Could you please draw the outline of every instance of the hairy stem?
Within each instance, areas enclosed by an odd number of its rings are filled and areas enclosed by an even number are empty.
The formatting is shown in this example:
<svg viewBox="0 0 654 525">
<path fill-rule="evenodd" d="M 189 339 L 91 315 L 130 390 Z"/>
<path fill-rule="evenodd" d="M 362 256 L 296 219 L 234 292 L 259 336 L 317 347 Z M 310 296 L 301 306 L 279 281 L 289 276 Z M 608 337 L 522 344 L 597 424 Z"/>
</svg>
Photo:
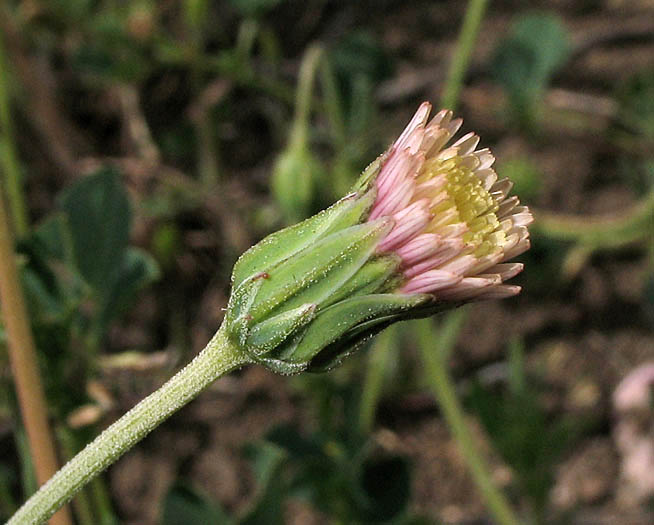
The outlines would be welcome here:
<svg viewBox="0 0 654 525">
<path fill-rule="evenodd" d="M 197 357 L 155 392 L 143 400 L 103 432 L 60 470 L 27 501 L 9 521 L 7 525 L 39 524 L 46 520 L 88 482 L 116 460 L 151 431 L 180 408 L 193 399 L 216 379 L 229 372 L 250 362 L 248 358 L 231 343 L 221 328 Z"/>
</svg>

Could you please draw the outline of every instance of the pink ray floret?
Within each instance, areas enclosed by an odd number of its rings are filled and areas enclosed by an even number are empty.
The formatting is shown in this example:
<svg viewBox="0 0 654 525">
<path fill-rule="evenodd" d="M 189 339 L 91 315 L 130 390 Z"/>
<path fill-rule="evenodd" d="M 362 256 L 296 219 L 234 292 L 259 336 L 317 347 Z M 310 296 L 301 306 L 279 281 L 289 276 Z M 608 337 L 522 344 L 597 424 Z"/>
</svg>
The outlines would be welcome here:
<svg viewBox="0 0 654 525">
<path fill-rule="evenodd" d="M 446 145 L 462 124 L 461 119 L 452 119 L 452 111 L 442 110 L 429 121 L 431 105 L 425 102 L 419 108 L 404 131 L 388 150 L 376 181 L 377 196 L 369 216 L 370 221 L 385 217 L 393 218 L 394 227 L 377 247 L 378 254 L 392 253 L 401 257 L 404 280 L 398 293 L 427 293 L 442 301 L 463 301 L 510 297 L 520 292 L 520 286 L 502 284 L 522 271 L 523 264 L 505 262 L 527 250 L 530 245 L 528 226 L 534 220 L 528 208 L 520 205 L 517 196 L 508 197 L 513 184 L 507 179 L 499 179 L 492 167 L 495 160 L 489 149 L 476 149 L 480 139 L 475 133 L 468 133 L 450 146 Z"/>
</svg>

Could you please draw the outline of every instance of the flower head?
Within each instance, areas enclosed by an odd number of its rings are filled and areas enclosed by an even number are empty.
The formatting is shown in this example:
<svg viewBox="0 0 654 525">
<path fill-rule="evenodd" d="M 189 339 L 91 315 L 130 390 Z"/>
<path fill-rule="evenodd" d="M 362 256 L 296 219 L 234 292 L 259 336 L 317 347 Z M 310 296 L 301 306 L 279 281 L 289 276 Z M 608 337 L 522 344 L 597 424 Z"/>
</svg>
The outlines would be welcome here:
<svg viewBox="0 0 654 525">
<path fill-rule="evenodd" d="M 501 284 L 523 270 L 521 263 L 502 263 L 529 249 L 529 235 L 527 227 L 534 219 L 526 206 L 519 206 L 518 197 L 507 197 L 512 185 L 508 179 L 499 180 L 491 166 L 495 159 L 488 149 L 476 149 L 480 137 L 470 132 L 450 146 L 445 146 L 461 125 L 461 119 L 452 120 L 452 111 L 442 110 L 429 121 L 430 104 L 423 103 L 404 131 L 388 151 L 374 184 L 378 193 L 368 220 L 373 221 L 382 217 L 391 217 L 394 227 L 378 246 L 378 253 L 396 253 L 402 260 L 401 270 L 406 280 L 398 291 L 405 293 L 430 293 L 438 300 L 454 301 L 508 297 L 518 293 L 521 287 Z"/>
<path fill-rule="evenodd" d="M 363 172 L 352 193 L 317 215 L 271 235 L 247 251 L 236 263 L 232 277 L 233 287 L 225 321 L 232 341 L 256 360 L 279 372 L 290 373 L 306 369 L 321 370 L 335 366 L 362 342 L 398 320 L 428 316 L 469 300 L 507 297 L 518 293 L 520 287 L 501 284 L 522 270 L 520 263 L 503 263 L 529 248 L 528 224 L 533 220 L 528 208 L 519 206 L 517 197 L 506 197 L 512 185 L 507 179 L 499 180 L 491 167 L 494 159 L 487 149 L 475 150 L 480 138 L 469 133 L 449 147 L 445 146 L 462 123 L 443 110 L 427 123 L 431 106 L 424 102 L 398 140 Z"/>
</svg>

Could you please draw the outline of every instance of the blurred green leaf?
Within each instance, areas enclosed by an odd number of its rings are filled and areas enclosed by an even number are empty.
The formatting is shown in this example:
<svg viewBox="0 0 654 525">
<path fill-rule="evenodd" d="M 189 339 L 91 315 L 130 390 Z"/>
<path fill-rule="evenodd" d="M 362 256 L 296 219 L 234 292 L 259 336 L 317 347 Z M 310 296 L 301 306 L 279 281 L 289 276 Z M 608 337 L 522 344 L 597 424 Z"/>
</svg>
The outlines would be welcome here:
<svg viewBox="0 0 654 525">
<path fill-rule="evenodd" d="M 507 36 L 498 44 L 491 62 L 491 71 L 494 78 L 506 91 L 509 97 L 509 101 L 517 115 L 523 118 L 531 118 L 552 76 L 570 55 L 570 44 L 568 34 L 560 19 L 554 15 L 546 13 L 532 13 L 519 17 L 512 25 Z"/>
<path fill-rule="evenodd" d="M 500 176 L 509 178 L 514 184 L 514 188 L 513 193 L 520 196 L 521 201 L 528 202 L 536 198 L 541 191 L 543 177 L 542 173 L 536 164 L 529 157 L 516 157 L 507 159 L 499 163 L 496 169 Z"/>
<path fill-rule="evenodd" d="M 78 70 L 85 73 L 91 73 L 97 75 L 104 75 L 109 76 L 113 65 L 113 60 L 110 54 L 104 47 L 96 43 L 90 43 L 78 49 L 73 58 L 73 66 Z"/>
<path fill-rule="evenodd" d="M 637 133 L 649 138 L 654 138 L 654 70 L 649 69 L 640 72 L 628 79 L 619 90 L 617 96 L 619 104 L 618 117 L 623 125 Z"/>
<path fill-rule="evenodd" d="M 654 275 L 650 275 L 645 284 L 643 292 L 643 301 L 642 306 L 646 316 L 652 323 L 654 326 Z"/>
<path fill-rule="evenodd" d="M 124 9 L 110 11 L 105 9 L 100 11 L 92 17 L 85 21 L 85 27 L 84 38 L 71 50 L 73 68 L 78 71 L 104 81 L 113 83 L 117 81 L 126 82 L 135 82 L 144 79 L 150 71 L 152 64 L 145 54 L 145 50 L 141 44 L 141 40 L 147 40 L 151 29 L 147 29 L 147 10 L 140 13 L 144 18 L 140 34 L 134 17 L 138 16 L 134 10 L 131 14 L 133 20 L 130 24 L 130 10 Z M 128 32 L 130 26 L 137 32 L 133 35 Z M 145 3 L 140 7 L 145 10 Z"/>
<path fill-rule="evenodd" d="M 22 271 L 22 279 L 29 310 L 35 322 L 39 323 L 54 324 L 67 322 L 72 310 L 76 308 L 83 296 L 85 285 L 74 263 L 72 241 L 65 215 L 61 213 L 55 213 L 48 217 L 19 244 L 19 251 L 25 255 L 26 261 Z"/>
<path fill-rule="evenodd" d="M 239 518 L 229 516 L 220 505 L 192 488 L 182 483 L 175 483 L 169 490 L 163 502 L 162 516 L 161 525 L 202 525 L 206 524 L 219 525 L 262 525 L 284 525 L 284 511 L 283 504 L 288 488 L 281 476 L 286 454 L 280 447 L 268 442 L 258 442 L 246 446 L 245 454 L 250 460 L 257 484 L 256 491 L 249 506 Z"/>
<path fill-rule="evenodd" d="M 282 477 L 281 469 L 286 458 L 285 452 L 279 447 L 271 443 L 262 442 L 246 447 L 246 455 L 250 460 L 258 483 L 255 497 L 251 506 L 245 514 L 239 521 L 239 525 L 257 525 L 261 524 L 284 525 L 284 513 L 283 504 L 287 488 Z"/>
<path fill-rule="evenodd" d="M 362 133 L 370 130 L 375 108 L 372 93 L 372 87 L 377 85 L 382 81 L 390 77 L 393 71 L 393 62 L 380 43 L 372 34 L 366 31 L 355 31 L 347 34 L 329 53 L 329 59 L 335 75 L 340 92 L 348 134 L 348 142 L 358 141 Z M 368 154 L 367 148 L 359 146 L 359 155 L 363 156 Z"/>
<path fill-rule="evenodd" d="M 245 16 L 252 16 L 263 15 L 268 11 L 281 4 L 284 0 L 229 0 L 229 2 Z"/>
<path fill-rule="evenodd" d="M 222 525 L 230 525 L 234 523 L 234 520 L 228 517 L 224 511 L 218 505 L 188 486 L 180 483 L 177 483 L 170 488 L 163 501 L 163 508 L 161 520 L 161 525 L 199 525 L 203 524 Z"/>
<path fill-rule="evenodd" d="M 323 452 L 320 444 L 313 439 L 308 439 L 300 435 L 298 431 L 294 427 L 287 425 L 282 425 L 276 427 L 267 434 L 266 439 L 271 443 L 283 449 L 294 458 L 306 461 L 310 458 L 320 456 Z"/>
<path fill-rule="evenodd" d="M 350 83 L 353 78 L 362 75 L 366 77 L 371 81 L 376 83 L 389 77 L 392 72 L 392 61 L 378 40 L 368 31 L 360 30 L 348 32 L 340 42 L 331 50 L 330 59 L 337 76 L 342 81 Z"/>
<path fill-rule="evenodd" d="M 60 322 L 64 320 L 68 311 L 64 302 L 58 294 L 58 290 L 50 288 L 41 276 L 27 267 L 22 273 L 22 283 L 29 308 L 36 320 L 53 323 Z"/>
<path fill-rule="evenodd" d="M 184 0 L 184 12 L 187 24 L 193 28 L 198 29 L 204 26 L 208 21 L 208 10 L 209 4 L 208 0 Z"/>
<path fill-rule="evenodd" d="M 67 215 L 72 239 L 73 251 L 76 265 L 86 282 L 102 297 L 110 294 L 123 265 L 123 260 L 129 237 L 129 228 L 131 217 L 127 195 L 117 172 L 111 169 L 103 169 L 95 174 L 85 177 L 67 189 L 61 197 L 61 206 Z"/>
<path fill-rule="evenodd" d="M 14 470 L 3 464 L 0 467 L 0 519 L 7 520 L 17 509 L 16 503 L 15 503 L 11 489 L 16 480 Z"/>
<path fill-rule="evenodd" d="M 138 291 L 156 280 L 160 274 L 159 268 L 155 260 L 146 252 L 137 248 L 130 247 L 126 251 L 113 285 L 108 291 L 102 309 L 100 324 L 103 328 L 115 317 L 123 312 Z"/>
<path fill-rule="evenodd" d="M 34 229 L 27 243 L 30 247 L 30 252 L 42 261 L 55 260 L 72 264 L 74 262 L 72 241 L 68 225 L 65 214 L 61 213 L 54 213 L 48 217 Z"/>
<path fill-rule="evenodd" d="M 554 468 L 560 458 L 589 426 L 590 421 L 579 417 L 564 416 L 553 419 L 546 413 L 539 401 L 539 393 L 533 379 L 529 380 L 524 369 L 523 347 L 519 341 L 511 344 L 508 363 L 509 383 L 508 388 L 495 389 L 475 381 L 467 401 L 479 417 L 496 449 L 515 472 L 522 489 L 531 500 L 538 515 L 544 511 L 549 493 L 554 481 Z"/>
<path fill-rule="evenodd" d="M 358 412 L 354 396 L 358 396 L 358 387 L 351 382 L 340 386 L 321 375 L 304 377 L 309 397 L 319 405 L 315 409 L 319 416 L 319 428 L 309 436 L 302 435 L 297 428 L 290 426 L 276 427 L 267 436 L 267 440 L 284 449 L 288 456 L 285 469 L 291 473 L 292 494 L 309 502 L 336 521 L 344 523 L 411 523 L 406 512 L 411 490 L 409 463 L 404 458 L 381 453 L 366 439 L 359 434 L 356 419 Z"/>
<path fill-rule="evenodd" d="M 366 522 L 387 522 L 406 510 L 410 496 L 410 469 L 407 459 L 397 456 L 392 457 L 372 458 L 367 460 L 362 464 L 359 482 L 366 500 L 362 512 Z"/>
<path fill-rule="evenodd" d="M 89 15 L 95 0 L 51 0 L 43 5 L 58 18 L 69 23 L 74 23 L 84 21 Z"/>
<path fill-rule="evenodd" d="M 175 257 L 182 246 L 182 237 L 179 227 L 173 222 L 160 224 L 153 233 L 151 243 L 151 250 L 154 256 L 164 270 L 172 268 L 174 263 Z"/>
</svg>

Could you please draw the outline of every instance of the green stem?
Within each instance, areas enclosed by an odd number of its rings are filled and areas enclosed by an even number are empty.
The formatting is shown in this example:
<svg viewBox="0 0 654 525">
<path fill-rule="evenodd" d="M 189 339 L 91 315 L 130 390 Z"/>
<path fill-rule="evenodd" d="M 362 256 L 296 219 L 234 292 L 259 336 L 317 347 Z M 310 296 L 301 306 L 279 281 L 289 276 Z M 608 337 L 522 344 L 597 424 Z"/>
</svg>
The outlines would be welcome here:
<svg viewBox="0 0 654 525">
<path fill-rule="evenodd" d="M 95 477 L 89 484 L 89 491 L 92 497 L 94 504 L 94 508 L 98 517 L 96 525 L 112 525 L 117 523 L 117 521 L 112 510 L 110 498 L 106 485 L 101 477 Z"/>
<path fill-rule="evenodd" d="M 290 145 L 297 146 L 304 145 L 308 139 L 309 118 L 310 108 L 313 98 L 313 87 L 318 66 L 323 55 L 323 51 L 321 47 L 313 45 L 305 52 L 300 69 L 297 90 L 294 121 L 290 136 Z"/>
<path fill-rule="evenodd" d="M 21 181 L 21 173 L 15 147 L 8 89 L 9 74 L 3 39 L 0 34 L 0 128 L 2 132 L 1 149 L 2 168 L 5 173 L 5 185 L 10 208 L 13 227 L 17 237 L 21 238 L 27 234 L 29 222 L 24 199 Z"/>
<path fill-rule="evenodd" d="M 324 109 L 328 120 L 330 124 L 330 129 L 332 136 L 332 140 L 337 150 L 344 149 L 348 141 L 348 136 L 346 128 L 342 101 L 340 96 L 335 74 L 331 62 L 326 58 L 322 61 L 320 73 L 321 79 L 321 84 L 324 100 Z"/>
<path fill-rule="evenodd" d="M 160 388 L 137 405 L 104 431 L 61 469 L 28 500 L 8 522 L 7 525 L 39 524 L 46 520 L 88 482 L 116 460 L 162 422 L 194 398 L 216 379 L 238 367 L 248 364 L 250 360 L 231 343 L 221 328 L 197 357 Z"/>
<path fill-rule="evenodd" d="M 8 516 L 12 514 L 16 509 L 16 505 L 12 494 L 11 485 L 6 474 L 0 471 L 0 516 Z"/>
<path fill-rule="evenodd" d="M 22 422 L 28 438 L 29 450 L 37 482 L 44 483 L 56 472 L 58 465 L 54 441 L 48 417 L 48 408 L 38 362 L 37 353 L 14 250 L 14 242 L 9 218 L 4 205 L 4 196 L 0 196 L 0 311 L 6 333 L 8 353 Z M 72 521 L 68 508 L 63 508 L 52 520 L 53 525 L 70 525 Z"/>
<path fill-rule="evenodd" d="M 518 525 L 519 521 L 502 493 L 494 484 L 487 465 L 478 450 L 464 416 L 463 409 L 456 395 L 455 386 L 447 370 L 447 358 L 456 341 L 465 314 L 459 310 L 449 314 L 443 323 L 438 337 L 434 337 L 433 327 L 430 319 L 418 322 L 418 341 L 426 373 L 426 379 L 438 402 L 443 416 L 471 473 L 473 480 L 485 501 L 496 523 L 500 525 Z"/>
<path fill-rule="evenodd" d="M 485 12 L 489 0 L 470 0 L 467 7 L 454 54 L 451 62 L 441 100 L 441 107 L 453 110 L 457 109 L 456 108 L 465 75 L 474 46 Z"/>
<path fill-rule="evenodd" d="M 84 490 L 80 490 L 75 497 L 72 503 L 79 525 L 112 525 L 116 523 L 116 519 L 112 510 L 109 496 L 104 481 L 101 477 L 95 477 Z M 79 449 L 77 436 L 71 429 L 63 425 L 57 428 L 57 437 L 64 454 L 66 461 L 71 460 Z"/>
<path fill-rule="evenodd" d="M 624 213 L 610 216 L 586 216 L 557 214 L 540 211 L 535 212 L 537 219 L 535 230 L 551 238 L 570 241 L 576 241 L 585 245 L 604 248 L 617 247 L 643 239 L 650 239 L 654 230 L 654 190 Z"/>
<path fill-rule="evenodd" d="M 16 423 L 16 429 L 14 433 L 20 466 L 21 478 L 21 486 L 24 494 L 31 494 L 37 491 L 38 485 L 31 455 L 27 436 L 26 432 L 20 423 Z"/>
<path fill-rule="evenodd" d="M 397 332 L 397 327 L 393 326 L 386 329 L 382 334 L 378 335 L 369 351 L 369 360 L 364 380 L 359 410 L 359 430 L 362 435 L 367 435 L 372 429 L 374 422 L 375 415 L 385 376 L 387 367 L 393 353 L 393 349 L 396 348 Z"/>
<path fill-rule="evenodd" d="M 76 496 L 72 503 L 72 506 L 75 513 L 76 520 L 79 525 L 93 525 L 95 522 L 93 516 L 92 506 L 86 490 L 81 490 Z M 56 434 L 64 460 L 68 460 L 73 457 L 77 448 L 75 442 L 75 438 L 71 429 L 61 424 L 56 430 Z"/>
</svg>

